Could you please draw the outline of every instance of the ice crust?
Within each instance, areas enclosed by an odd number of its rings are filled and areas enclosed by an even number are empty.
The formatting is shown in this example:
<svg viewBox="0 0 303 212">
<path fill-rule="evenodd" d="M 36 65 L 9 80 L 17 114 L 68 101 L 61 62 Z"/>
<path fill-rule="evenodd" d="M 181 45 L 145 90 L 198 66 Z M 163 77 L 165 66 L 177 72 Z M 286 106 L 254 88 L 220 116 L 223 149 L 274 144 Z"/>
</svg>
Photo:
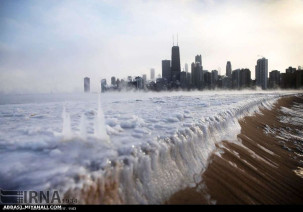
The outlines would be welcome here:
<svg viewBox="0 0 303 212">
<path fill-rule="evenodd" d="M 223 140 L 234 142 L 241 129 L 238 120 L 243 117 L 258 112 L 260 107 L 270 108 L 279 97 L 290 94 L 290 92 L 254 92 L 250 91 L 234 92 L 213 92 L 129 93 L 106 93 L 101 95 L 98 102 L 98 94 L 62 94 L 15 96 L 5 96 L 0 105 L 0 188 L 9 189 L 24 189 L 33 190 L 58 189 L 62 192 L 73 191 L 74 195 L 78 197 L 81 203 L 87 203 L 83 196 L 84 192 L 93 191 L 99 194 L 94 202 L 102 201 L 102 196 L 108 181 L 113 181 L 118 185 L 117 194 L 111 202 L 150 204 L 157 204 L 164 201 L 175 192 L 187 186 L 197 183 L 196 178 L 207 168 L 209 155 L 216 149 L 215 144 Z"/>
</svg>

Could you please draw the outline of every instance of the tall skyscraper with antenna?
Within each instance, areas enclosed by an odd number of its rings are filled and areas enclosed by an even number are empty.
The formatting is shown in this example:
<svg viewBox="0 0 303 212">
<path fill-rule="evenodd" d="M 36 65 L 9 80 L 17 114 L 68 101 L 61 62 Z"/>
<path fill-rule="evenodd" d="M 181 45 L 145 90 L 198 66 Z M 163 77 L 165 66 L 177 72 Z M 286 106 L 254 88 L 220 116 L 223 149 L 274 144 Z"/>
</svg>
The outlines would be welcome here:
<svg viewBox="0 0 303 212">
<path fill-rule="evenodd" d="M 171 78 L 173 82 L 179 81 L 180 83 L 180 75 L 181 71 L 180 62 L 180 53 L 178 43 L 178 35 L 177 37 L 177 44 L 178 45 L 174 46 L 174 39 L 173 42 L 172 52 L 171 61 L 171 72 L 172 76 Z"/>
</svg>

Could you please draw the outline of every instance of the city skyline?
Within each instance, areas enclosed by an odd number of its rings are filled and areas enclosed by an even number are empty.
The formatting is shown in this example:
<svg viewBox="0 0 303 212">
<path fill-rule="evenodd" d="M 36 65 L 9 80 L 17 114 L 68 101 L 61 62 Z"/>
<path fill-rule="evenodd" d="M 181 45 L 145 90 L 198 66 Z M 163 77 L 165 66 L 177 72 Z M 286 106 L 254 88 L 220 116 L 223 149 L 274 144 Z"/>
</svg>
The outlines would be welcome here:
<svg viewBox="0 0 303 212">
<path fill-rule="evenodd" d="M 114 91 L 147 90 L 160 91 L 185 90 L 190 91 L 201 90 L 214 90 L 218 89 L 231 90 L 237 90 L 248 89 L 252 90 L 283 89 L 303 89 L 303 70 L 301 66 L 297 68 L 290 66 L 286 69 L 286 73 L 280 73 L 279 71 L 275 70 L 268 72 L 268 60 L 264 57 L 257 60 L 257 64 L 255 66 L 255 80 L 251 78 L 252 73 L 249 68 L 244 68 L 232 70 L 232 66 L 230 61 L 227 61 L 226 68 L 226 73 L 222 75 L 216 70 L 209 71 L 204 69 L 203 70 L 202 55 L 196 55 L 194 61 L 191 65 L 191 70 L 189 73 L 187 63 L 181 72 L 180 63 L 180 51 L 178 43 L 176 47 L 173 43 L 171 54 L 171 60 L 162 60 L 162 76 L 159 74 L 157 78 L 155 78 L 155 71 L 153 67 L 150 71 L 150 79 L 147 80 L 146 75 L 140 76 L 128 76 L 126 80 L 117 78 L 114 76 L 111 77 L 111 83 L 107 84 L 107 79 L 101 79 L 101 92 Z M 84 92 L 87 92 L 85 81 L 87 77 L 84 80 Z"/>
<path fill-rule="evenodd" d="M 202 55 L 203 69 L 208 70 L 217 70 L 224 75 L 227 60 L 232 62 L 232 70 L 247 68 L 251 70 L 253 80 L 255 76 L 254 69 L 257 59 L 265 57 L 269 60 L 268 71 L 277 70 L 283 73 L 290 66 L 295 67 L 302 66 L 303 42 L 301 38 L 303 34 L 303 1 L 299 0 L 283 1 L 275 1 L 269 0 L 260 2 L 250 1 L 176 1 L 147 2 L 143 1 L 90 1 L 86 3 L 79 1 L 5 1 L 0 2 L 0 22 L 2 31 L 0 35 L 0 93 L 62 92 L 83 91 L 83 77 L 91 77 L 91 92 L 100 91 L 100 79 L 105 78 L 109 81 L 111 76 L 125 78 L 130 75 L 135 76 L 149 75 L 149 69 L 154 68 L 156 77 L 161 72 L 162 60 L 171 59 L 172 35 L 178 35 L 178 44 L 180 48 L 181 72 L 185 66 L 185 62 L 190 65 L 193 61 L 193 55 Z"/>
</svg>

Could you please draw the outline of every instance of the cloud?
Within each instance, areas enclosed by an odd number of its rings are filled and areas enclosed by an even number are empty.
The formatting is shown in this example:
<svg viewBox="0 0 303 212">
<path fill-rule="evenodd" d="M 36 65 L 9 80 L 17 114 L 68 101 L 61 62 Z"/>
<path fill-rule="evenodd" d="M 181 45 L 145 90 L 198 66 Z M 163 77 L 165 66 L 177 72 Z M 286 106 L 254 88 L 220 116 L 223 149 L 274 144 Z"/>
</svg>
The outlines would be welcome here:
<svg viewBox="0 0 303 212">
<path fill-rule="evenodd" d="M 195 0 L 179 1 L 145 1 L 141 0 L 133 1 L 71 1 L 64 1 L 26 1 L 19 7 L 4 7 L 0 21 L 1 29 L 6 29 L 0 35 L 0 92 L 62 92 L 83 91 L 83 78 L 87 76 L 91 77 L 92 91 L 99 91 L 101 78 L 109 79 L 112 75 L 121 78 L 145 74 L 149 75 L 149 69 L 154 67 L 157 74 L 161 73 L 161 60 L 171 58 L 172 35 L 178 33 L 181 56 L 181 64 L 193 62 L 195 54 L 202 54 L 203 65 L 205 69 L 209 70 L 221 68 L 221 74 L 225 73 L 226 60 L 231 60 L 233 69 L 249 67 L 254 77 L 254 67 L 259 55 L 263 55 L 269 59 L 269 70 L 277 69 L 283 71 L 290 65 L 294 66 L 303 65 L 300 57 L 302 53 L 303 20 L 302 14 L 303 4 L 302 0 L 226 1 L 199 1 Z M 5 1 L 7 6 L 11 1 Z"/>
</svg>

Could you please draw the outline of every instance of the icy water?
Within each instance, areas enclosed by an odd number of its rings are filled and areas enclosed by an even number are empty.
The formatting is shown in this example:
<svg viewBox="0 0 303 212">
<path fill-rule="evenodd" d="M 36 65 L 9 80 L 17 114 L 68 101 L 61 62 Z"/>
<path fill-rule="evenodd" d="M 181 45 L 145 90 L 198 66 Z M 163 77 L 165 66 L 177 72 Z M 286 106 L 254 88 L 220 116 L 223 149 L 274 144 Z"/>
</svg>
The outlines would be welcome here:
<svg viewBox="0 0 303 212">
<path fill-rule="evenodd" d="M 216 150 L 216 143 L 225 140 L 232 142 L 237 140 L 237 136 L 241 130 L 238 120 L 245 116 L 259 111 L 260 106 L 270 109 L 275 101 L 282 96 L 293 94 L 295 92 L 254 92 L 250 91 L 234 92 L 213 92 L 129 93 L 83 94 L 15 95 L 0 95 L 0 152 L 1 156 L 0 165 L 0 188 L 9 189 L 37 190 L 58 189 L 63 193 L 72 193 L 82 203 L 161 203 L 174 193 L 187 186 L 193 186 L 201 180 L 199 176 L 206 169 L 209 156 Z M 280 119 L 287 121 L 284 117 Z"/>
</svg>

